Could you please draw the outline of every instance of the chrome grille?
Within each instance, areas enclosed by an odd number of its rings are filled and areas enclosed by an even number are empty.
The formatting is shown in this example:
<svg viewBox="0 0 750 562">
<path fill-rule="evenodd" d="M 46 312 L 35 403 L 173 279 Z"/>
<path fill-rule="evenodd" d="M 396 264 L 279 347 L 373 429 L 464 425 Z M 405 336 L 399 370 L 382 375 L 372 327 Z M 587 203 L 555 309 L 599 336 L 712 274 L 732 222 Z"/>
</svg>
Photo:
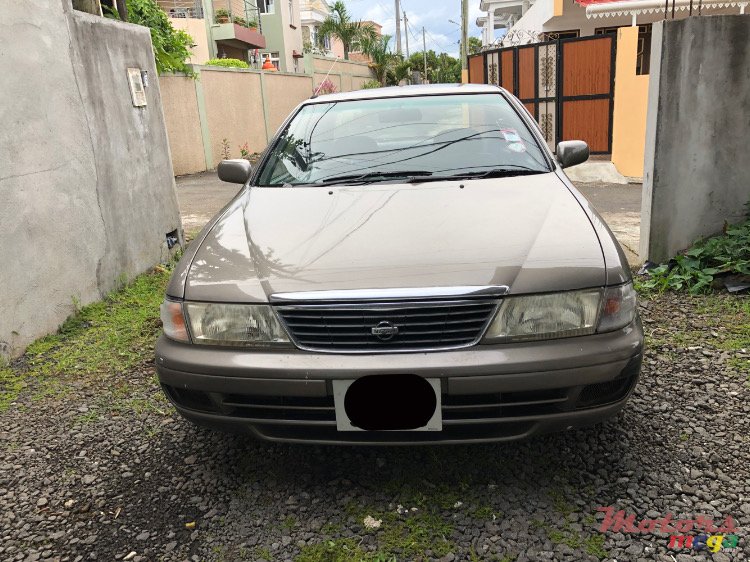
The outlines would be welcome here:
<svg viewBox="0 0 750 562">
<path fill-rule="evenodd" d="M 478 300 L 427 301 L 421 302 L 372 302 L 352 304 L 308 304 L 276 306 L 276 310 L 295 343 L 302 349 L 331 352 L 360 353 L 455 349 L 472 345 L 478 341 L 493 316 L 499 300 Z"/>
</svg>

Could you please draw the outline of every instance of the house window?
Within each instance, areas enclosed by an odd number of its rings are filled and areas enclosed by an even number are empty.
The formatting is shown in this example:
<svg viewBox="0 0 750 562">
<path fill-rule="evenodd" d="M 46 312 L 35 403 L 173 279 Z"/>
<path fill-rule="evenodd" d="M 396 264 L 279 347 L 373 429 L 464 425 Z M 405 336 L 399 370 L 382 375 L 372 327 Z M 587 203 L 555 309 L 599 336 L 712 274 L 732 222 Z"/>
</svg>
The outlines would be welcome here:
<svg viewBox="0 0 750 562">
<path fill-rule="evenodd" d="M 636 66 L 636 75 L 648 75 L 650 71 L 650 62 L 651 44 L 652 28 L 651 24 L 638 25 L 638 40 Z M 604 27 L 595 29 L 595 35 L 611 33 L 616 33 L 620 26 Z"/>
<path fill-rule="evenodd" d="M 270 56 L 271 63 L 275 66 L 277 70 L 280 70 L 280 59 L 279 52 L 269 52 L 271 53 L 265 52 L 267 53 L 262 53 L 261 57 L 263 62 L 265 62 L 266 58 Z"/>
<path fill-rule="evenodd" d="M 323 42 L 324 46 L 324 48 L 326 51 L 330 51 L 331 49 L 331 44 L 330 37 L 328 36 L 324 36 Z"/>
<path fill-rule="evenodd" d="M 274 0 L 258 0 L 258 9 L 261 14 L 275 14 Z"/>
<path fill-rule="evenodd" d="M 563 39 L 578 38 L 580 35 L 580 30 L 563 30 L 561 31 L 552 31 L 543 33 L 543 41 L 553 41 Z"/>
</svg>

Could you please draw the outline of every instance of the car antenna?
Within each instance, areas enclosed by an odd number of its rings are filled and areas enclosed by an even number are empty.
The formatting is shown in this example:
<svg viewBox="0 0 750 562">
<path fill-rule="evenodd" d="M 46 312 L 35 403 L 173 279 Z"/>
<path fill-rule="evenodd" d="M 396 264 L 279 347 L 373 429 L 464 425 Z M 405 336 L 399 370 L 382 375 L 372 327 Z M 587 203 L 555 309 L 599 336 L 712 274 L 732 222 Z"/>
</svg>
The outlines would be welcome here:
<svg viewBox="0 0 750 562">
<path fill-rule="evenodd" d="M 337 54 L 335 59 L 324 78 L 318 86 L 311 97 L 311 99 L 314 99 L 318 97 L 320 89 L 325 81 L 326 81 L 336 63 L 340 60 Z"/>
</svg>

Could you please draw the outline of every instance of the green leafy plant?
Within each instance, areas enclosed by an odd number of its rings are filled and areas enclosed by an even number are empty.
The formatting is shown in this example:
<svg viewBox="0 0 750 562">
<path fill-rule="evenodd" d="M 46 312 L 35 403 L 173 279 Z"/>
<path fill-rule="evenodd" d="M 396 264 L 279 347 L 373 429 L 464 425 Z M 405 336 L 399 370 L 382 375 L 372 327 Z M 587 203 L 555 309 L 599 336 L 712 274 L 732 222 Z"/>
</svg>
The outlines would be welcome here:
<svg viewBox="0 0 750 562">
<path fill-rule="evenodd" d="M 229 23 L 230 19 L 229 12 L 225 9 L 217 9 L 214 13 L 214 19 L 215 23 Z"/>
<path fill-rule="evenodd" d="M 330 15 L 324 20 L 319 29 L 318 39 L 321 44 L 325 37 L 331 37 L 339 39 L 343 45 L 344 55 L 345 60 L 349 60 L 349 54 L 353 47 L 357 47 L 363 39 L 375 39 L 376 35 L 375 29 L 372 25 L 359 21 L 353 21 L 345 5 L 341 0 L 337 0 L 331 7 Z"/>
<path fill-rule="evenodd" d="M 360 45 L 361 51 L 370 58 L 369 66 L 381 86 L 385 86 L 388 78 L 388 74 L 393 72 L 398 64 L 402 60 L 400 56 L 395 54 L 390 51 L 389 44 L 391 38 L 388 34 L 383 36 L 372 38 L 367 36 L 361 40 Z"/>
<path fill-rule="evenodd" d="M 252 160 L 253 153 L 249 150 L 249 146 L 247 142 L 245 143 L 239 147 L 240 153 L 241 158 L 249 161 L 253 161 Z"/>
<path fill-rule="evenodd" d="M 661 265 L 647 272 L 647 279 L 639 283 L 640 289 L 661 291 L 682 291 L 687 289 L 692 295 L 711 291 L 715 276 L 727 273 L 750 275 L 750 218 L 742 223 L 726 226 L 723 234 L 698 241 L 690 248 L 672 259 L 669 263 Z"/>
<path fill-rule="evenodd" d="M 192 37 L 184 31 L 176 29 L 172 26 L 167 15 L 154 0 L 127 0 L 127 17 L 129 22 L 150 28 L 157 72 L 161 74 L 167 72 L 183 72 L 194 77 L 193 70 L 185 63 L 191 56 Z M 116 11 L 111 10 L 112 17 L 120 18 Z"/>
<path fill-rule="evenodd" d="M 246 62 L 238 59 L 230 58 L 214 58 L 216 59 L 211 59 L 206 62 L 205 65 L 210 66 L 214 66 L 228 68 L 236 68 L 245 69 L 249 68 L 249 64 Z"/>
<path fill-rule="evenodd" d="M 223 160 L 226 160 L 231 159 L 231 155 L 228 140 L 224 137 L 221 142 L 221 155 Z"/>
<path fill-rule="evenodd" d="M 369 80 L 362 85 L 362 89 L 373 89 L 382 87 L 381 83 L 377 80 Z"/>
</svg>

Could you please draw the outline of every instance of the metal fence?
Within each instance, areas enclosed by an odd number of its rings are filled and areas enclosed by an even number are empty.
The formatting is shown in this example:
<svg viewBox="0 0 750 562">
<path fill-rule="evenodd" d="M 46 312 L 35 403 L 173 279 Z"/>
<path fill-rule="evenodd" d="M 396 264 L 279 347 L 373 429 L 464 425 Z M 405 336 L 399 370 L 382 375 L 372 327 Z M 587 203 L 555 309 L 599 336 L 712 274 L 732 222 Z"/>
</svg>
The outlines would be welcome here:
<svg viewBox="0 0 750 562">
<path fill-rule="evenodd" d="M 158 5 L 171 17 L 176 18 L 191 18 L 202 19 L 204 15 L 202 0 L 157 0 Z"/>
</svg>

